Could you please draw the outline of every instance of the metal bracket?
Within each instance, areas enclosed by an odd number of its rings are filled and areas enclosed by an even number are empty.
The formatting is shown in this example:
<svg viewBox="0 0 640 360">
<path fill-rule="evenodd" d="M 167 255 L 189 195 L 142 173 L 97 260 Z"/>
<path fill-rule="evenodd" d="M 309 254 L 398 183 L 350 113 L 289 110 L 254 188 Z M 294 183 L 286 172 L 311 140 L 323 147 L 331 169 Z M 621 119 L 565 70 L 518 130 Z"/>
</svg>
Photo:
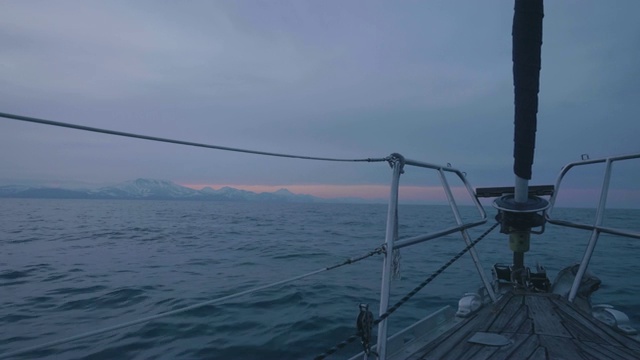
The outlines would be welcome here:
<svg viewBox="0 0 640 360">
<path fill-rule="evenodd" d="M 403 174 L 404 172 L 405 159 L 404 156 L 398 153 L 392 153 L 391 155 L 386 158 L 386 159 L 390 166 L 391 167 L 393 168 L 395 163 L 399 163 L 400 165 L 400 174 Z"/>
<path fill-rule="evenodd" d="M 513 194 L 508 194 L 494 200 L 493 205 L 499 211 L 496 220 L 501 223 L 501 233 L 509 234 L 515 231 L 527 230 L 534 234 L 542 234 L 545 229 L 545 213 L 550 204 L 547 200 L 537 196 L 529 195 L 527 202 L 523 203 L 516 202 Z M 540 230 L 537 231 L 529 229 L 540 227 Z"/>
</svg>

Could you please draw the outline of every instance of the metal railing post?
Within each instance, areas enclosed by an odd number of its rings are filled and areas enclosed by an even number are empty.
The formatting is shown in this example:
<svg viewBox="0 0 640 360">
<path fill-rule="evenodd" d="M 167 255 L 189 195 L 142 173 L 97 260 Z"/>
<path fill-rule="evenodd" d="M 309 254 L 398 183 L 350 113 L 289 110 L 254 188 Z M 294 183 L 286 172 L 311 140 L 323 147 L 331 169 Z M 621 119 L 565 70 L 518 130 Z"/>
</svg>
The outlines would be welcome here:
<svg viewBox="0 0 640 360">
<path fill-rule="evenodd" d="M 394 243 L 397 232 L 396 230 L 398 225 L 396 221 L 396 217 L 398 202 L 399 180 L 404 164 L 404 159 L 401 157 L 396 157 L 392 160 L 393 172 L 386 226 L 385 243 L 385 249 L 382 274 L 380 302 L 379 315 L 384 314 L 388 309 L 389 303 L 391 274 L 393 259 L 393 251 Z M 383 319 L 378 325 L 377 350 L 379 360 L 386 360 L 387 324 L 387 319 Z"/>
<path fill-rule="evenodd" d="M 443 170 L 440 168 L 438 172 L 450 206 L 455 218 L 457 225 L 459 226 L 463 224 L 463 222 L 453 195 Z M 469 251 L 482 282 L 486 289 L 489 296 L 494 303 L 496 300 L 496 296 L 492 287 L 484 272 L 475 247 L 471 247 Z M 463 229 L 459 231 L 468 247 L 472 241 L 468 233 L 467 229 Z"/>
<path fill-rule="evenodd" d="M 589 241 L 570 291 L 568 299 L 569 302 L 573 302 L 576 296 L 582 279 L 586 271 L 596 245 L 600 232 L 601 231 L 597 228 L 602 225 L 605 209 L 607 196 L 609 188 L 612 165 L 612 159 L 606 159 L 606 168 L 599 202 L 596 214 L 595 224 Z"/>
</svg>

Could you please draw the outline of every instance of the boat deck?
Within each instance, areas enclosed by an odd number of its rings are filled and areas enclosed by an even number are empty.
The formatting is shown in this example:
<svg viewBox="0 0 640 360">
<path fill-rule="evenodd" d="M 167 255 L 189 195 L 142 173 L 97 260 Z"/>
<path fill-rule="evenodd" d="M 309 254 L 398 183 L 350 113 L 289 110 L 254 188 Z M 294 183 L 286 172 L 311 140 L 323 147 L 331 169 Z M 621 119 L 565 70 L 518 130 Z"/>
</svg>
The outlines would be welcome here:
<svg viewBox="0 0 640 360">
<path fill-rule="evenodd" d="M 640 359 L 640 342 L 617 332 L 586 314 L 556 294 L 521 293 L 512 292 L 504 295 L 495 305 L 486 306 L 477 313 L 464 320 L 415 353 L 409 359 Z M 506 345 L 487 345 L 489 341 L 505 339 Z M 473 343 L 477 340 L 483 344 Z"/>
</svg>

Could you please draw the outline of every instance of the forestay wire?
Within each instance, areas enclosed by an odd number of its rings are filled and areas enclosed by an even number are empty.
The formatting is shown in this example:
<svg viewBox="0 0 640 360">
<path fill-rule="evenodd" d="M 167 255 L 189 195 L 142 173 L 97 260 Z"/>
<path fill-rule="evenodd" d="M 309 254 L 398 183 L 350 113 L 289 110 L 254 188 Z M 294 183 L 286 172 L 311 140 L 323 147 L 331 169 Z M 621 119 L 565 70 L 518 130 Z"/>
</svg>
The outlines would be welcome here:
<svg viewBox="0 0 640 360">
<path fill-rule="evenodd" d="M 199 143 L 158 137 L 99 128 L 80 125 L 37 118 L 0 112 L 0 117 L 8 119 L 72 129 L 118 136 L 168 143 L 197 147 L 227 151 L 267 156 L 276 157 L 337 162 L 384 162 L 389 161 L 390 157 L 380 158 L 371 158 L 351 159 L 339 158 L 319 157 L 280 153 L 262 151 Z"/>
<path fill-rule="evenodd" d="M 401 306 L 423 288 L 432 281 L 457 260 L 484 238 L 500 224 L 496 223 L 488 229 L 476 239 L 458 253 L 421 283 L 390 308 L 372 323 L 374 327 L 387 318 Z M 321 360 L 333 354 L 347 345 L 360 338 L 360 334 L 355 334 L 329 349 L 323 353 L 315 357 L 314 360 Z"/>
<path fill-rule="evenodd" d="M 101 334 L 140 324 L 186 312 L 209 305 L 211 305 L 235 298 L 282 285 L 347 265 L 363 260 L 372 256 L 384 253 L 384 246 L 381 246 L 361 256 L 350 258 L 340 263 L 313 271 L 287 279 L 257 287 L 229 295 L 170 311 L 165 312 L 131 321 L 92 331 L 61 339 L 52 341 L 11 352 L 0 354 L 0 359 L 4 359 L 74 341 Z"/>
</svg>

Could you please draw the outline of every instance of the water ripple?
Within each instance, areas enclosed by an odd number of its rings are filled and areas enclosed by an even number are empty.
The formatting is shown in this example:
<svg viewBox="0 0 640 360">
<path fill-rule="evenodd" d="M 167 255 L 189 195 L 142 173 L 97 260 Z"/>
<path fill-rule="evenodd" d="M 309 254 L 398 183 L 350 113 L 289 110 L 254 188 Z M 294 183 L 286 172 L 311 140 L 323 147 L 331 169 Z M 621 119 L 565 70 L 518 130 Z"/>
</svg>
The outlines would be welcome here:
<svg viewBox="0 0 640 360">
<path fill-rule="evenodd" d="M 7 254 L 0 261 L 0 328 L 0 351 L 10 351 L 206 301 L 332 265 L 375 248 L 383 241 L 386 206 L 372 205 L 209 203 L 171 201 L 8 200 L 0 203 L 5 225 L 0 254 Z M 123 359 L 296 359 L 313 357 L 353 334 L 359 303 L 366 303 L 377 310 L 380 287 L 381 258 L 373 258 L 288 285 L 270 289 L 167 318 L 29 354 L 24 358 Z M 611 240 L 612 245 L 599 248 L 590 269 L 605 282 L 593 302 L 620 304 L 635 322 L 640 311 L 637 301 L 640 285 L 632 275 L 638 266 L 633 254 L 640 250 L 640 242 Z M 455 305 L 462 293 L 479 288 L 472 262 L 465 256 L 389 318 L 391 333 L 445 305 Z M 459 237 L 451 236 L 443 240 L 426 243 L 401 252 L 402 280 L 392 281 L 392 303 L 402 297 L 465 245 Z M 585 239 L 551 227 L 533 244 L 527 259 L 541 260 L 549 271 L 555 271 L 581 258 Z M 446 208 L 413 206 L 400 209 L 402 236 L 441 228 L 446 222 Z M 477 248 L 485 264 L 508 261 L 512 257 L 502 235 L 497 234 L 478 244 Z M 637 227 L 640 212 L 612 212 L 611 223 L 627 222 Z M 360 351 L 356 342 L 339 352 L 338 359 Z M 576 209 L 563 213 L 568 217 L 580 219 L 589 213 Z"/>
</svg>

